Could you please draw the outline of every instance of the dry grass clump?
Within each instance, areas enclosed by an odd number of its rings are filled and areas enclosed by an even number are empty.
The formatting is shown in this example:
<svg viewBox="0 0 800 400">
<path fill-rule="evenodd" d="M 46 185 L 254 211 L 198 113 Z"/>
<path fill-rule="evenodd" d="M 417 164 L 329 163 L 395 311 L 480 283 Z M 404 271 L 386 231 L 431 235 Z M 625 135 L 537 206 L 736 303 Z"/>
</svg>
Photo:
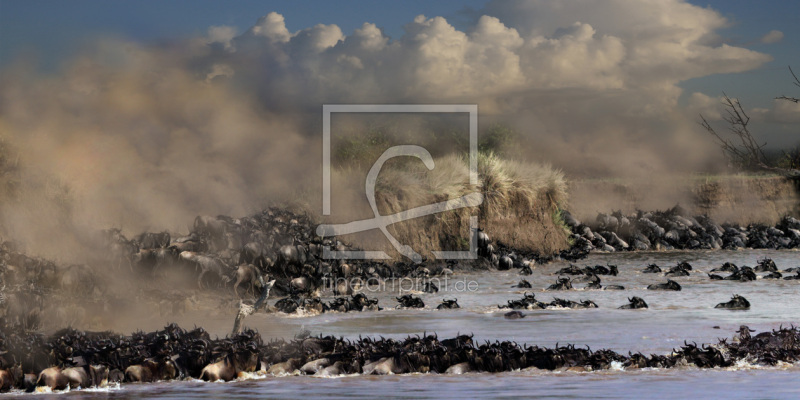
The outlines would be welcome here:
<svg viewBox="0 0 800 400">
<path fill-rule="evenodd" d="M 456 155 L 448 155 L 435 160 L 435 168 L 430 171 L 418 160 L 411 158 L 387 162 L 376 181 L 376 201 L 381 215 L 392 214 L 415 207 L 453 199 L 477 191 L 484 195 L 484 203 L 476 209 L 463 208 L 390 225 L 389 230 L 401 243 L 408 244 L 423 255 L 430 256 L 431 250 L 467 250 L 469 246 L 469 216 L 478 215 L 480 225 L 493 239 L 520 249 L 549 253 L 566 248 L 569 239 L 558 216 L 558 211 L 567 201 L 567 187 L 563 173 L 547 165 L 500 158 L 492 153 L 481 153 L 478 159 L 479 184 L 474 188 L 469 182 L 468 158 Z M 347 189 L 353 191 L 350 195 L 338 196 L 349 199 L 346 203 L 355 208 L 355 204 L 366 206 L 366 200 L 352 201 L 364 197 L 362 185 L 351 179 Z M 390 254 L 395 254 L 391 245 L 378 234 L 370 232 L 369 238 L 380 238 L 368 244 L 372 249 L 376 246 Z M 345 175 L 355 173 L 351 169 L 334 170 L 333 182 L 345 180 Z M 372 212 L 352 209 L 350 219 L 371 217 Z M 351 238 L 344 238 L 358 245 L 367 244 Z M 335 186 L 339 191 L 343 186 Z"/>
</svg>

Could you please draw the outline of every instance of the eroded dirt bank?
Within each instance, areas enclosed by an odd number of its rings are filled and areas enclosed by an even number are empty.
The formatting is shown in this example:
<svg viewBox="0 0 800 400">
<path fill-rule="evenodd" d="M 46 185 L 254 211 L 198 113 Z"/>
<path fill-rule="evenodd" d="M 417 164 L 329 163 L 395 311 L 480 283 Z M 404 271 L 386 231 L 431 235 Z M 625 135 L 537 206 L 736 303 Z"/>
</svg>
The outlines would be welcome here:
<svg viewBox="0 0 800 400">
<path fill-rule="evenodd" d="M 584 220 L 593 219 L 599 213 L 609 213 L 618 209 L 624 214 L 634 213 L 638 210 L 666 210 L 678 203 L 693 215 L 706 214 L 718 223 L 732 223 L 745 226 L 751 223 L 776 224 L 784 215 L 793 215 L 797 217 L 800 212 L 800 197 L 797 190 L 792 183 L 779 176 L 764 176 L 730 175 L 716 176 L 697 175 L 693 176 L 673 177 L 654 176 L 645 180 L 618 180 L 614 179 L 596 180 L 570 180 L 569 185 L 569 209 L 576 218 Z"/>
</svg>

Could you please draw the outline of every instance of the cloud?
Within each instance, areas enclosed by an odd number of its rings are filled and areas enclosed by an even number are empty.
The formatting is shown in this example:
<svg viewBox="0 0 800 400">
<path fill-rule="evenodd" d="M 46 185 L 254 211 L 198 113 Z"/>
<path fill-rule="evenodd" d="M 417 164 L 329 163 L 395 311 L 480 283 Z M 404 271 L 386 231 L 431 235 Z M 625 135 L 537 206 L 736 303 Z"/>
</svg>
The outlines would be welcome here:
<svg viewBox="0 0 800 400">
<path fill-rule="evenodd" d="M 690 95 L 688 102 L 688 109 L 696 115 L 702 115 L 707 121 L 719 121 L 723 119 L 722 113 L 723 111 L 723 97 L 712 97 L 700 92 L 695 92 Z"/>
<path fill-rule="evenodd" d="M 221 25 L 223 26 L 213 26 L 208 29 L 208 39 L 207 43 L 211 44 L 218 43 L 222 44 L 226 50 L 233 50 L 231 45 L 231 41 L 236 35 L 236 27 L 227 26 Z"/>
<path fill-rule="evenodd" d="M 753 109 L 754 119 L 762 121 L 774 123 L 793 124 L 800 123 L 800 103 L 796 103 L 782 99 L 774 99 L 771 108 L 767 109 L 763 108 L 757 108 Z M 800 135 L 797 135 L 796 140 L 800 141 Z"/>
<path fill-rule="evenodd" d="M 781 31 L 775 30 L 771 30 L 771 31 L 760 38 L 761 43 L 768 44 L 776 43 L 781 41 L 783 39 L 784 35 Z"/>
<path fill-rule="evenodd" d="M 405 35 L 394 40 L 386 36 L 375 25 L 367 23 L 347 37 L 336 25 L 319 25 L 292 33 L 287 30 L 283 16 L 274 12 L 263 17 L 244 34 L 231 40 L 234 47 L 248 49 L 245 56 L 229 51 L 218 52 L 207 62 L 212 65 L 221 62 L 232 67 L 242 81 L 261 80 L 262 96 L 270 104 L 291 102 L 292 107 L 314 107 L 321 102 L 438 100 L 443 101 L 483 101 L 493 105 L 498 98 L 525 91 L 562 89 L 651 91 L 657 107 L 677 101 L 679 82 L 715 73 L 734 73 L 754 69 L 772 59 L 767 55 L 740 47 L 708 44 L 715 31 L 728 23 L 717 12 L 680 1 L 648 2 L 609 1 L 602 4 L 575 2 L 567 3 L 510 1 L 489 4 L 471 28 L 462 33 L 443 18 L 419 16 L 405 26 Z M 290 87 L 292 94 L 279 90 Z"/>
<path fill-rule="evenodd" d="M 60 75 L 48 77 L 35 76 L 27 69 L 4 71 L 0 85 L 1 132 L 4 140 L 11 144 L 21 166 L 19 200 L 4 202 L 0 208 L 0 226 L 5 234 L 30 245 L 35 253 L 70 260 L 82 249 L 75 245 L 85 231 L 114 226 L 123 228 L 127 235 L 149 229 L 183 232 L 197 214 L 244 215 L 259 209 L 268 201 L 285 199 L 316 175 L 316 164 L 303 161 L 315 141 L 301 135 L 289 118 L 276 118 L 265 112 L 255 112 L 252 97 L 218 80 L 228 69 L 216 63 L 217 79 L 197 75 L 173 59 L 170 53 L 126 43 L 108 42 L 93 53 L 80 57 Z"/>
</svg>

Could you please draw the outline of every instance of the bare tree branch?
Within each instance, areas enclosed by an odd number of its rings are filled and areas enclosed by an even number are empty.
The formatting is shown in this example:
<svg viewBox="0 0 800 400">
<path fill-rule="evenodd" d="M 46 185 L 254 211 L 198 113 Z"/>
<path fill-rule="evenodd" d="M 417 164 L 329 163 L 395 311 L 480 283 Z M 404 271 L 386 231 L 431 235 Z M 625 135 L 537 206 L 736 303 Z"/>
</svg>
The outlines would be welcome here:
<svg viewBox="0 0 800 400">
<path fill-rule="evenodd" d="M 758 143 L 749 130 L 748 126 L 750 119 L 738 99 L 731 99 L 727 94 L 723 93 L 724 97 L 722 103 L 725 107 L 726 115 L 722 118 L 729 124 L 728 128 L 730 132 L 730 138 L 725 137 L 716 131 L 713 127 L 701 114 L 700 116 L 701 120 L 700 125 L 704 128 L 712 135 L 727 157 L 735 163 L 743 167 L 755 167 L 762 168 L 767 167 L 766 162 L 766 158 L 762 149 L 767 145 Z"/>
<path fill-rule="evenodd" d="M 724 135 L 719 133 L 701 114 L 699 123 L 708 133 L 712 135 L 728 160 L 742 168 L 768 171 L 786 176 L 795 180 L 800 179 L 800 147 L 789 153 L 784 152 L 784 158 L 787 168 L 780 168 L 769 165 L 763 150 L 767 143 L 760 144 L 752 134 L 749 129 L 750 118 L 745 111 L 739 100 L 735 98 L 731 98 L 723 92 L 723 98 L 722 103 L 725 108 L 723 119 L 728 125 L 728 134 Z M 793 85 L 800 87 L 800 80 L 793 70 L 788 67 L 794 79 Z M 775 98 L 799 103 L 800 99 L 792 97 L 783 96 Z"/>
<path fill-rule="evenodd" d="M 793 97 L 789 97 L 784 95 L 785 96 L 776 97 L 776 99 L 787 100 L 796 103 L 800 102 L 800 98 Z M 790 72 L 794 78 L 795 81 L 792 83 L 796 86 L 800 87 L 800 80 L 797 76 L 793 71 L 790 65 L 789 68 Z"/>
</svg>

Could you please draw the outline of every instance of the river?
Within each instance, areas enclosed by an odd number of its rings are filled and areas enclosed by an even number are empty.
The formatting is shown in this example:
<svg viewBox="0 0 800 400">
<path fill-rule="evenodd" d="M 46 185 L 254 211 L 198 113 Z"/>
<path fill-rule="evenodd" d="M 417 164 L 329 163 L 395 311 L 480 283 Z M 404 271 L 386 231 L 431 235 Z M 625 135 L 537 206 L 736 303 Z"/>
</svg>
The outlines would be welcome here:
<svg viewBox="0 0 800 400">
<path fill-rule="evenodd" d="M 328 313 L 314 316 L 257 314 L 247 318 L 246 325 L 258 330 L 264 338 L 289 337 L 305 329 L 313 335 L 402 337 L 434 332 L 442 339 L 461 333 L 474 334 L 475 341 L 511 340 L 532 345 L 552 347 L 558 343 L 611 349 L 618 352 L 667 353 L 684 342 L 714 343 L 718 338 L 731 337 L 740 325 L 748 325 L 757 332 L 800 322 L 800 281 L 760 280 L 753 282 L 711 281 L 705 273 L 725 262 L 754 266 L 761 257 L 772 257 L 780 270 L 800 266 L 800 251 L 743 250 L 730 251 L 653 252 L 594 254 L 575 263 L 579 266 L 617 264 L 619 276 L 601 276 L 604 284 L 625 285 L 625 291 L 581 290 L 585 283 L 575 283 L 576 290 L 557 292 L 543 290 L 557 279 L 553 272 L 570 264 L 562 262 L 536 266 L 531 276 L 522 277 L 515 271 L 485 271 L 456 274 L 439 280 L 440 293 L 432 294 L 417 293 L 426 303 L 424 310 L 393 310 L 400 289 L 409 289 L 410 283 L 400 281 L 366 292 L 369 297 L 378 297 L 385 310 L 377 312 Z M 211 383 L 192 381 L 139 384 L 50 395 L 66 398 L 132 398 L 191 399 L 220 398 L 234 399 L 279 398 L 347 399 L 366 398 L 531 398 L 742 398 L 777 399 L 800 398 L 800 365 L 761 367 L 742 364 L 730 368 L 705 370 L 693 368 L 626 370 L 621 368 L 592 372 L 581 372 L 525 370 L 498 374 L 477 373 L 455 376 L 420 374 L 397 376 L 345 376 L 331 379 L 306 376 L 271 377 L 255 376 L 237 382 Z M 583 310 L 566 309 L 526 311 L 526 319 L 508 320 L 496 306 L 522 297 L 526 289 L 511 288 L 523 277 L 531 282 L 538 301 L 549 302 L 555 297 L 573 300 L 594 300 L 600 308 Z M 648 291 L 645 286 L 666 281 L 662 274 L 645 274 L 640 271 L 651 262 L 667 268 L 686 260 L 695 268 L 689 277 L 670 278 L 684 286 L 681 292 Z M 713 308 L 718 303 L 728 301 L 734 293 L 746 297 L 752 305 L 749 311 L 732 311 Z M 642 297 L 651 307 L 645 310 L 618 310 L 632 295 Z M 458 298 L 461 310 L 434 310 L 443 298 Z M 219 319 L 219 327 L 206 328 L 213 333 L 225 332 L 233 317 Z"/>
</svg>

